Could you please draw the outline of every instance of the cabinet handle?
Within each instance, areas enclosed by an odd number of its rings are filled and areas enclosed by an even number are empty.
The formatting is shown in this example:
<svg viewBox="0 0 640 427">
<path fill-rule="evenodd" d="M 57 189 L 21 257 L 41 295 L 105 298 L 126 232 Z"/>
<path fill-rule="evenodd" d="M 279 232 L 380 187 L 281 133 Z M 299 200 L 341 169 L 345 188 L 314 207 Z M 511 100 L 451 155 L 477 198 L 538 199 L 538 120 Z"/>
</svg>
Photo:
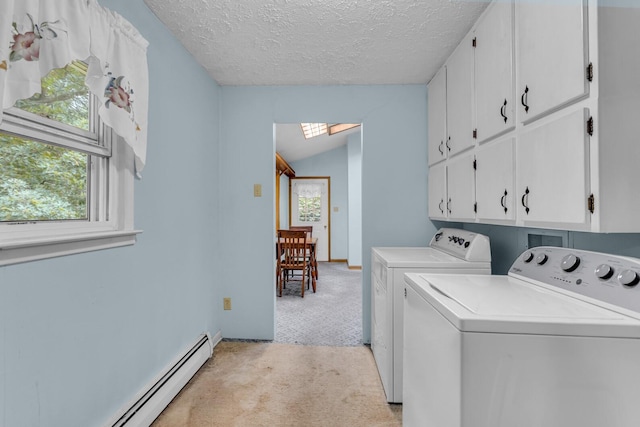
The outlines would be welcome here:
<svg viewBox="0 0 640 427">
<path fill-rule="evenodd" d="M 446 146 L 449 152 L 451 151 L 451 148 L 449 144 L 451 139 L 451 137 L 448 137 L 448 139 L 446 143 Z"/>
<path fill-rule="evenodd" d="M 451 203 L 451 198 L 449 198 L 447 204 L 447 209 L 449 216 L 451 213 L 452 212 L 450 207 Z"/>
<path fill-rule="evenodd" d="M 443 144 L 444 146 L 444 141 L 440 141 L 442 142 L 440 143 L 438 149 L 442 156 L 443 154 L 444 156 L 444 151 L 442 149 Z"/>
<path fill-rule="evenodd" d="M 505 98 L 504 103 L 501 107 L 500 112 L 500 114 L 504 120 L 505 123 L 507 123 L 508 117 L 507 119 L 506 112 L 507 101 Z"/>
<path fill-rule="evenodd" d="M 522 94 L 521 101 L 522 105 L 525 107 L 525 111 L 527 114 L 529 109 L 528 102 L 528 95 L 529 89 L 526 85 L 524 93 Z"/>
<path fill-rule="evenodd" d="M 530 191 L 527 187 L 522 197 L 522 205 L 525 209 L 526 214 L 528 214 L 530 210 L 528 206 L 528 199 Z"/>
<path fill-rule="evenodd" d="M 440 211 L 441 211 L 442 214 L 444 214 L 444 210 L 443 210 L 442 206 L 444 202 L 444 198 L 443 200 L 442 198 L 438 206 Z"/>
<path fill-rule="evenodd" d="M 506 205 L 506 198 L 508 194 L 507 190 L 505 189 L 504 193 L 501 198 L 500 203 L 503 209 L 505 214 L 507 213 L 508 209 Z"/>
</svg>

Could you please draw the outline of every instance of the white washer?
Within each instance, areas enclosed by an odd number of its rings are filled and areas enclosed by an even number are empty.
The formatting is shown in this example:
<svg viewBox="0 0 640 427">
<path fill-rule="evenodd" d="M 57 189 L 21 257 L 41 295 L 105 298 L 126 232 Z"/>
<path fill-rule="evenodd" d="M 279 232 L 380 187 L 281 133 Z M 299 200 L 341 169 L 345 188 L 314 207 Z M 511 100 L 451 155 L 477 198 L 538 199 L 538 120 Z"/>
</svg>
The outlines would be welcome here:
<svg viewBox="0 0 640 427">
<path fill-rule="evenodd" d="M 388 402 L 398 403 L 402 402 L 402 354 L 404 291 L 404 274 L 408 272 L 491 274 L 491 258 L 489 238 L 483 235 L 462 230 L 442 228 L 434 235 L 428 247 L 372 247 L 372 267 L 371 284 L 372 288 L 371 321 L 371 346 Z"/>
<path fill-rule="evenodd" d="M 403 426 L 468 427 L 636 427 L 640 425 L 640 406 L 638 398 L 640 383 L 640 275 L 640 259 L 562 248 L 540 247 L 526 252 L 515 261 L 507 276 L 406 274 Z"/>
</svg>

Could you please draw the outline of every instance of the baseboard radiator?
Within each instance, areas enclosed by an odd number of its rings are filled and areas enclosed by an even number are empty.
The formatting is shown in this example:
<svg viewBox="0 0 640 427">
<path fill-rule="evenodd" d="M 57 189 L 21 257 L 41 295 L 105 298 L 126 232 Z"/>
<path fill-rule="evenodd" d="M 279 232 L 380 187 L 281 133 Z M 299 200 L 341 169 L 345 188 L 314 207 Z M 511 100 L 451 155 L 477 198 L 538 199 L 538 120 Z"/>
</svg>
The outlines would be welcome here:
<svg viewBox="0 0 640 427">
<path fill-rule="evenodd" d="M 127 405 L 117 413 L 109 423 L 105 424 L 105 427 L 148 427 L 160 414 L 207 360 L 211 357 L 214 347 L 220 342 L 221 338 L 220 332 L 213 338 L 207 333 L 199 337 L 194 344 L 179 355 Z"/>
</svg>

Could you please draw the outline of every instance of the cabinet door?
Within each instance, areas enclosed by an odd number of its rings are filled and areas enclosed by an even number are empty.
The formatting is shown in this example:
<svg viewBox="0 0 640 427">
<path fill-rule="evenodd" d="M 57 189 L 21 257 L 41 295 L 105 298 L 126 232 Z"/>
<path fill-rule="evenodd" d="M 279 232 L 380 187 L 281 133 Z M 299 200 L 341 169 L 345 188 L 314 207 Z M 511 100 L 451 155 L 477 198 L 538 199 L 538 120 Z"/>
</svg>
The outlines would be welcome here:
<svg viewBox="0 0 640 427">
<path fill-rule="evenodd" d="M 474 105 L 473 96 L 473 82 L 474 74 L 472 34 L 469 34 L 456 49 L 447 62 L 447 131 L 448 137 L 446 143 L 450 156 L 460 152 L 474 145 L 473 132 L 473 109 Z"/>
<path fill-rule="evenodd" d="M 476 123 L 478 141 L 485 141 L 513 128 L 515 123 L 514 117 L 513 76 L 513 3 L 509 2 L 495 2 L 491 4 L 479 23 L 475 32 L 476 44 L 475 53 Z"/>
<path fill-rule="evenodd" d="M 515 138 L 508 138 L 483 145 L 478 148 L 476 154 L 476 184 L 477 218 L 481 220 L 515 220 L 514 197 L 514 150 Z"/>
<path fill-rule="evenodd" d="M 532 129 L 523 131 L 517 142 L 517 155 L 516 170 L 518 217 L 525 225 L 540 225 L 552 228 L 585 229 L 590 223 L 587 202 L 589 191 L 589 140 L 587 132 L 588 109 L 580 109 L 574 112 Z"/>
<path fill-rule="evenodd" d="M 447 202 L 446 194 L 447 190 L 446 173 L 446 163 L 443 162 L 435 165 L 429 166 L 428 173 L 428 209 L 429 217 L 433 219 L 447 219 L 447 212 L 446 208 Z"/>
<path fill-rule="evenodd" d="M 516 46 L 519 102 L 518 117 L 521 122 L 526 122 L 578 99 L 588 93 L 588 82 L 586 76 L 586 67 L 588 62 L 587 37 L 587 9 L 585 0 L 565 0 L 561 2 L 516 1 L 516 30 L 518 44 Z"/>
<path fill-rule="evenodd" d="M 449 219 L 462 220 L 473 220 L 475 217 L 475 186 L 474 157 L 473 153 L 465 153 L 448 160 L 447 171 L 447 206 Z"/>
<path fill-rule="evenodd" d="M 428 164 L 430 165 L 445 159 L 447 153 L 446 144 L 446 69 L 444 66 L 433 78 L 428 86 Z"/>
</svg>

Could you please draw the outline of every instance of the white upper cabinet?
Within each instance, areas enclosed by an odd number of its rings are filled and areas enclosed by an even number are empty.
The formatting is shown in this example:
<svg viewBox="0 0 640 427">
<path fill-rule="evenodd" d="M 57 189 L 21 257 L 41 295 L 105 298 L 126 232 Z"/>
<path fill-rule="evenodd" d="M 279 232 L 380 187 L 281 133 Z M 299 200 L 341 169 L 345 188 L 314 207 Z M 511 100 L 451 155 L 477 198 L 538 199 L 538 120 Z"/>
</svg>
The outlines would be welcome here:
<svg viewBox="0 0 640 427">
<path fill-rule="evenodd" d="M 446 63 L 447 75 L 447 127 L 448 137 L 446 143 L 449 157 L 473 146 L 475 142 L 473 135 L 474 128 L 473 123 L 473 115 L 474 69 L 473 35 L 469 34 L 459 45 Z"/>
<path fill-rule="evenodd" d="M 518 215 L 524 226 L 541 226 L 553 228 L 588 229 L 589 225 L 588 197 L 590 192 L 589 181 L 589 136 L 587 132 L 589 115 L 587 109 L 579 109 L 571 113 L 543 124 L 526 130 L 517 138 L 517 154 L 516 171 Z"/>
<path fill-rule="evenodd" d="M 447 135 L 446 122 L 446 67 L 443 67 L 433 78 L 428 86 L 428 162 L 429 165 L 433 164 L 446 159 L 447 149 L 445 144 Z"/>
<path fill-rule="evenodd" d="M 513 70 L 513 2 L 501 2 L 491 4 L 477 25 L 475 32 L 475 79 L 477 140 L 482 142 L 512 129 L 515 124 L 515 106 L 513 92 L 514 75 Z"/>
<path fill-rule="evenodd" d="M 428 201 L 429 205 L 428 209 L 429 217 L 435 219 L 446 219 L 448 214 L 447 209 L 447 193 L 446 170 L 446 163 L 441 163 L 430 166 L 428 172 Z"/>
<path fill-rule="evenodd" d="M 545 114 L 549 113 L 585 96 L 589 90 L 587 76 L 588 55 L 587 42 L 587 11 L 586 0 L 564 0 L 562 1 L 517 1 L 515 7 L 515 31 L 517 40 L 516 49 L 517 66 L 516 71 L 518 83 L 517 90 L 519 106 L 517 110 L 519 121 L 526 123 Z"/>
<path fill-rule="evenodd" d="M 635 5 L 613 5 L 603 0 L 524 1 L 495 0 L 486 10 L 447 62 L 446 91 L 447 117 L 435 124 L 447 123 L 444 131 L 451 150 L 441 157 L 438 185 L 446 185 L 434 202 L 429 194 L 430 215 L 440 212 L 439 219 L 594 232 L 640 232 L 640 204 L 638 170 L 640 166 L 640 50 L 640 8 Z M 467 53 L 473 37 L 476 41 L 472 61 Z M 446 217 L 438 208 L 442 199 L 449 208 Z M 467 166 L 470 158 L 476 159 L 476 168 L 472 174 Z M 470 128 L 476 129 L 476 139 L 472 139 Z M 466 78 L 460 71 L 467 70 Z"/>
<path fill-rule="evenodd" d="M 476 184 L 477 218 L 482 221 L 511 221 L 515 220 L 514 189 L 514 137 L 508 138 L 484 144 L 476 150 Z"/>
<path fill-rule="evenodd" d="M 471 220 L 475 218 L 475 185 L 474 156 L 472 152 L 468 152 L 455 157 L 447 161 L 447 200 L 448 218 L 452 220 Z"/>
</svg>

